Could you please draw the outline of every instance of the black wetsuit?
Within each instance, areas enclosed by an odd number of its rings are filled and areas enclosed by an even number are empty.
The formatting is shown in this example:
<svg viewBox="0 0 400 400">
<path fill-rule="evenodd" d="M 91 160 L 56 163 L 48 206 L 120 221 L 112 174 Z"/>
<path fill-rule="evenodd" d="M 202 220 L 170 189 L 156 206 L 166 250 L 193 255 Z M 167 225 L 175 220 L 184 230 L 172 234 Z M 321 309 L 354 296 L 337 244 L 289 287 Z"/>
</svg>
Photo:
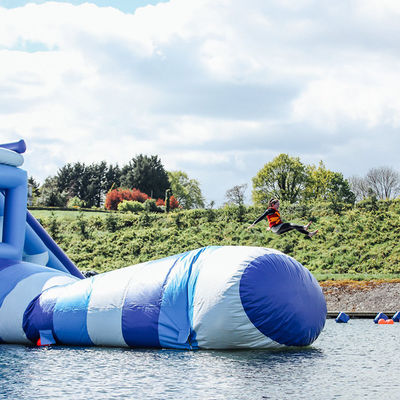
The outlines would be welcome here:
<svg viewBox="0 0 400 400">
<path fill-rule="evenodd" d="M 268 208 L 262 215 L 255 220 L 253 224 L 256 224 L 262 220 L 268 218 L 271 231 L 279 235 L 287 232 L 292 230 L 296 230 L 302 233 L 308 237 L 309 233 L 304 226 L 291 223 L 285 223 L 280 219 L 280 215 L 278 211 L 272 208 Z"/>
</svg>

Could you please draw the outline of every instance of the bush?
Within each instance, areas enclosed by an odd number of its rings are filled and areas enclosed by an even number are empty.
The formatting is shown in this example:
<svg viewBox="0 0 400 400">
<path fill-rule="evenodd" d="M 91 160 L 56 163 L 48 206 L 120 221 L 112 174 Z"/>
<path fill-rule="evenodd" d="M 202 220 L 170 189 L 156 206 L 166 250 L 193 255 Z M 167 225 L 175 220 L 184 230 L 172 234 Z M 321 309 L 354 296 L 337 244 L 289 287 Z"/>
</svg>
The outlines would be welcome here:
<svg viewBox="0 0 400 400">
<path fill-rule="evenodd" d="M 76 222 L 78 230 L 82 236 L 83 238 L 88 239 L 89 237 L 89 233 L 87 229 L 88 221 L 85 217 L 84 217 L 82 212 L 79 212 L 79 213 L 76 219 Z"/>
<path fill-rule="evenodd" d="M 171 210 L 179 208 L 181 208 L 177 199 L 172 195 L 169 200 L 170 208 Z"/>
<path fill-rule="evenodd" d="M 109 213 L 106 218 L 106 227 L 108 231 L 113 233 L 114 232 L 117 230 L 118 218 L 115 214 L 111 213 Z"/>
<path fill-rule="evenodd" d="M 117 210 L 119 204 L 125 200 L 138 202 L 143 203 L 148 199 L 151 199 L 148 195 L 135 188 L 131 190 L 118 188 L 110 191 L 107 194 L 105 202 L 105 208 L 109 210 Z"/>
<path fill-rule="evenodd" d="M 148 212 L 160 212 L 162 211 L 157 205 L 155 200 L 153 199 L 147 199 L 144 203 L 144 209 Z"/>
<path fill-rule="evenodd" d="M 76 195 L 75 197 L 73 197 L 68 201 L 67 206 L 69 208 L 80 208 L 84 207 L 85 204 L 83 200 L 79 199 Z"/>
<path fill-rule="evenodd" d="M 130 212 L 137 213 L 143 211 L 144 211 L 145 208 L 143 204 L 137 201 L 129 201 L 125 200 L 118 204 L 118 211 L 126 212 Z"/>
<path fill-rule="evenodd" d="M 164 200 L 159 198 L 158 200 L 157 198 L 156 205 L 159 207 L 165 206 L 165 202 Z"/>
</svg>

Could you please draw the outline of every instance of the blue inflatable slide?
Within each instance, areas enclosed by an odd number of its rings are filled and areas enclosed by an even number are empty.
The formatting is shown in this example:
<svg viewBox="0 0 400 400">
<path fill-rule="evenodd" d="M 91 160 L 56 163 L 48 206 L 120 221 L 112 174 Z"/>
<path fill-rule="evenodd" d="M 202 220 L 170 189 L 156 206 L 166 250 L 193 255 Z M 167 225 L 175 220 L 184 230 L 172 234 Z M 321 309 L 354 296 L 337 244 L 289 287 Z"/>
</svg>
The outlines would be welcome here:
<svg viewBox="0 0 400 400">
<path fill-rule="evenodd" d="M 241 246 L 217 246 L 207 247 L 97 275 L 86 279 L 27 209 L 27 173 L 19 168 L 23 163 L 24 141 L 0 146 L 0 343 L 118 346 L 187 349 L 214 349 L 273 348 L 285 346 L 308 346 L 317 338 L 324 326 L 326 317 L 326 303 L 319 284 L 308 270 L 293 258 L 278 251 L 266 248 Z"/>
</svg>

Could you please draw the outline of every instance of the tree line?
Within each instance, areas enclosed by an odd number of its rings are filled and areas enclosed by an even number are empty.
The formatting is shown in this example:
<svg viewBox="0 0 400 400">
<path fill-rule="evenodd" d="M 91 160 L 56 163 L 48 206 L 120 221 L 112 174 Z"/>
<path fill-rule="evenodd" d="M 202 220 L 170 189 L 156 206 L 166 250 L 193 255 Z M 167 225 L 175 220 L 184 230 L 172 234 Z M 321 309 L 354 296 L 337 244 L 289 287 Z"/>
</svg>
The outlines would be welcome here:
<svg viewBox="0 0 400 400">
<path fill-rule="evenodd" d="M 389 200 L 397 197 L 400 192 L 400 173 L 389 167 L 371 168 L 364 177 L 353 176 L 346 180 L 342 173 L 329 170 L 321 160 L 318 166 L 303 164 L 299 157 L 292 157 L 287 154 L 280 154 L 261 168 L 252 180 L 252 200 L 255 205 L 266 207 L 270 198 L 276 198 L 290 204 L 308 203 L 318 201 L 326 202 L 335 210 L 341 210 L 345 204 L 352 205 L 356 202 L 371 198 L 378 200 Z M 225 196 L 228 204 L 235 204 L 241 207 L 244 203 L 247 184 L 235 186 L 227 191 Z"/>
<path fill-rule="evenodd" d="M 55 176 L 48 177 L 40 188 L 34 178 L 28 178 L 32 187 L 35 205 L 62 207 L 71 206 L 90 207 L 103 207 L 108 192 L 118 190 L 119 195 L 123 189 L 136 190 L 146 195 L 143 199 L 153 199 L 160 204 L 169 196 L 174 196 L 175 206 L 186 209 L 205 208 L 205 202 L 198 180 L 190 179 L 184 171 L 166 171 L 157 155 L 148 156 L 141 154 L 132 159 L 121 168 L 117 165 L 110 165 L 103 161 L 88 165 L 79 162 L 67 164 L 59 169 Z M 318 166 L 303 164 L 299 157 L 292 157 L 287 154 L 280 154 L 262 167 L 252 179 L 252 198 L 254 205 L 266 207 L 270 198 L 275 197 L 286 203 L 295 204 L 317 201 L 327 202 L 335 210 L 341 210 L 346 203 L 352 205 L 367 198 L 390 199 L 397 197 L 400 192 L 400 176 L 398 172 L 388 167 L 371 168 L 364 177 L 353 176 L 345 180 L 342 173 L 330 171 L 321 160 Z M 225 194 L 226 203 L 243 207 L 245 202 L 247 183 L 231 187 Z M 121 203 L 124 196 L 119 196 Z"/>
<path fill-rule="evenodd" d="M 117 165 L 109 165 L 104 161 L 87 165 L 81 162 L 69 163 L 59 169 L 54 176 L 47 177 L 41 187 L 32 176 L 28 180 L 32 188 L 34 205 L 59 207 L 76 206 L 88 208 L 103 206 L 108 192 L 118 189 L 135 189 L 147 195 L 146 199 L 165 199 L 166 193 L 173 196 L 182 208 L 199 208 L 204 207 L 204 199 L 201 192 L 199 182 L 194 179 L 190 179 L 184 171 L 166 171 L 158 156 L 154 155 L 150 156 L 139 154 L 121 168 Z"/>
</svg>

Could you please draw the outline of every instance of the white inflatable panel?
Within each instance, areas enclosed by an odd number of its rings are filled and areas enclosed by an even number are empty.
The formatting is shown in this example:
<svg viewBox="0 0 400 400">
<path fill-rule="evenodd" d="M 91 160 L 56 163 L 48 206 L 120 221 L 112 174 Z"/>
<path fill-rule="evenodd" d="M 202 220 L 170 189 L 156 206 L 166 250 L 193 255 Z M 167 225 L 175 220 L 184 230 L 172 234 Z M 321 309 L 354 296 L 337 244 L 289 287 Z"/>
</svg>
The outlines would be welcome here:
<svg viewBox="0 0 400 400">
<path fill-rule="evenodd" d="M 0 164 L 4 164 L 12 166 L 18 167 L 22 165 L 24 161 L 24 159 L 22 155 L 11 150 L 3 148 L 0 148 Z"/>
<path fill-rule="evenodd" d="M 128 268 L 123 269 L 99 275 L 93 281 L 92 291 L 88 307 L 87 322 L 87 328 L 90 338 L 94 344 L 99 345 L 121 346 L 126 347 L 127 345 L 123 337 L 121 322 L 123 306 L 125 298 L 125 290 L 121 291 L 119 283 L 124 282 L 128 283 L 132 276 L 132 270 Z"/>
<path fill-rule="evenodd" d="M 257 348 L 280 347 L 280 345 L 260 332 L 247 317 L 242 305 L 239 291 L 240 277 L 250 261 L 247 249 L 242 247 L 230 247 L 228 252 L 225 248 L 208 255 L 207 262 L 202 265 L 201 273 L 198 277 L 193 304 L 193 321 L 197 342 L 200 348 Z M 253 252 L 253 257 L 262 256 L 268 250 L 259 248 L 259 254 Z M 229 253 L 230 260 L 226 260 Z M 224 268 L 219 267 L 224 264 Z"/>
</svg>

